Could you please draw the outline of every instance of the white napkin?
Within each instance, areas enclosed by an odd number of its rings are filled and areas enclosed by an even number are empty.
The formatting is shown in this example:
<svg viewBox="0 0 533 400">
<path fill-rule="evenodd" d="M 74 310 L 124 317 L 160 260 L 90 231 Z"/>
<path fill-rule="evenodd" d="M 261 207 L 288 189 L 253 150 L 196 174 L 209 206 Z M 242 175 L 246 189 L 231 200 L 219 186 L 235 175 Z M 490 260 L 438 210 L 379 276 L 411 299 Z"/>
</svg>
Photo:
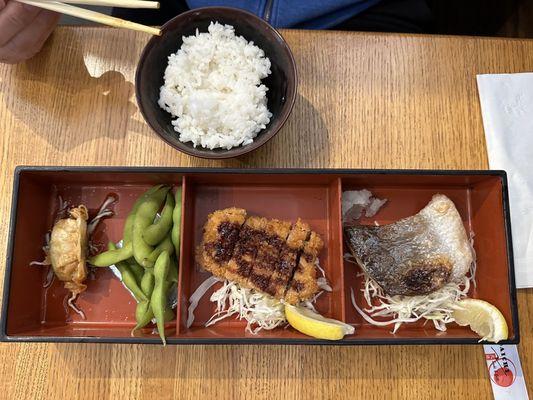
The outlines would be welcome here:
<svg viewBox="0 0 533 400">
<path fill-rule="evenodd" d="M 527 388 L 518 352 L 516 345 L 503 345 L 491 344 L 489 345 L 484 345 L 485 358 L 488 370 L 494 397 L 495 400 L 529 400 Z"/>
<path fill-rule="evenodd" d="M 478 75 L 477 80 L 490 167 L 492 169 L 502 169 L 506 171 L 508 176 L 516 284 L 517 288 L 533 287 L 533 73 L 518 73 L 516 74 L 500 74 Z"/>
</svg>

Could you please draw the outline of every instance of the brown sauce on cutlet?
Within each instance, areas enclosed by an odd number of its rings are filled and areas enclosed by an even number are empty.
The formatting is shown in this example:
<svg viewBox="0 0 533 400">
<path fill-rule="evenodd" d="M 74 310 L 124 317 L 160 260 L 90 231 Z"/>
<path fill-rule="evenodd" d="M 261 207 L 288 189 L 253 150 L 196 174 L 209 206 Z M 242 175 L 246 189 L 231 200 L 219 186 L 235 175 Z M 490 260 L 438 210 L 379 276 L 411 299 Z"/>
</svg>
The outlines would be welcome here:
<svg viewBox="0 0 533 400">
<path fill-rule="evenodd" d="M 285 246 L 281 253 L 280 257 L 281 261 L 278 265 L 278 270 L 280 274 L 284 276 L 288 276 L 292 274 L 297 259 L 298 253 L 297 251 L 287 246 Z"/>
<path fill-rule="evenodd" d="M 219 240 L 215 242 L 205 244 L 206 250 L 213 254 L 214 260 L 219 263 L 229 261 L 233 256 L 235 245 L 239 237 L 240 225 L 238 224 L 225 221 L 218 226 Z"/>
<path fill-rule="evenodd" d="M 260 290 L 268 294 L 273 295 L 275 294 L 275 291 L 271 289 L 270 284 L 271 281 L 270 276 L 261 275 L 257 274 L 250 274 L 249 278 L 252 283 Z"/>
<path fill-rule="evenodd" d="M 279 253 L 279 251 L 286 246 L 286 242 L 275 235 L 269 235 L 265 232 L 262 232 L 265 234 L 266 238 L 266 243 Z"/>
<path fill-rule="evenodd" d="M 238 267 L 238 274 L 244 277 L 248 277 L 252 263 L 257 253 L 260 244 L 264 237 L 264 232 L 259 230 L 255 230 L 244 224 L 240 232 L 237 244 L 235 247 L 234 255 L 234 259 Z M 249 257 L 249 260 L 245 259 Z"/>
<path fill-rule="evenodd" d="M 245 225 L 241 230 L 238 239 L 238 244 L 235 250 L 235 258 L 242 258 L 242 256 L 247 255 L 254 256 L 257 250 L 258 243 L 261 241 L 260 235 L 262 234 L 262 231 L 252 229 Z"/>
<path fill-rule="evenodd" d="M 253 257 L 259 253 L 261 256 L 261 260 L 255 260 L 260 262 L 262 266 L 264 266 L 270 269 L 276 269 L 278 259 L 278 255 L 282 249 L 286 246 L 285 242 L 275 235 L 269 235 L 265 230 L 256 230 L 245 226 L 241 229 L 238 241 L 238 245 L 235 250 L 235 259 L 241 259 L 243 255 L 248 255 Z"/>
<path fill-rule="evenodd" d="M 208 252 L 216 263 L 232 262 L 231 270 L 242 278 L 244 282 L 248 281 L 250 286 L 260 291 L 275 297 L 282 298 L 290 287 L 298 293 L 305 289 L 305 283 L 294 280 L 294 273 L 300 269 L 299 261 L 302 256 L 310 263 L 316 258 L 309 254 L 304 254 L 301 247 L 296 249 L 287 243 L 287 237 L 282 238 L 266 229 L 255 229 L 246 223 L 242 225 L 234 222 L 224 221 L 217 226 L 218 238 L 215 242 L 204 244 L 204 250 Z M 277 227 L 274 222 L 272 226 L 275 231 Z"/>
</svg>

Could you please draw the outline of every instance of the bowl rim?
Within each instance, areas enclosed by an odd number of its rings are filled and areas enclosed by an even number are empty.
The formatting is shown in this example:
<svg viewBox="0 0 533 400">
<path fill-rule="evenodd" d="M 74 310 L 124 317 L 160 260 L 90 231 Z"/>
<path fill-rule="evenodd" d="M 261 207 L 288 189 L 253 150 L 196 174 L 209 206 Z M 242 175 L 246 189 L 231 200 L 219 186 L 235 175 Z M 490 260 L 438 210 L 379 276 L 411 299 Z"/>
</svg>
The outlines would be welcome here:
<svg viewBox="0 0 533 400">
<path fill-rule="evenodd" d="M 282 128 L 288 119 L 294 107 L 298 91 L 299 76 L 296 62 L 290 47 L 280 32 L 265 20 L 250 12 L 239 8 L 218 6 L 204 7 L 192 9 L 177 15 L 161 26 L 162 36 L 152 36 L 144 47 L 139 57 L 135 74 L 135 90 L 137 106 L 148 126 L 165 142 L 171 147 L 188 155 L 204 159 L 226 159 L 238 157 L 251 152 L 261 147 L 275 136 Z M 294 79 L 288 81 L 288 95 L 285 103 L 276 121 L 278 125 L 277 129 L 267 133 L 259 140 L 255 140 L 259 137 L 254 138 L 253 142 L 244 146 L 240 145 L 229 150 L 222 149 L 221 153 L 207 153 L 212 150 L 207 149 L 190 147 L 180 141 L 176 144 L 171 142 L 158 130 L 147 116 L 141 98 L 141 90 L 142 85 L 140 76 L 140 72 L 144 67 L 148 55 L 161 37 L 165 34 L 165 30 L 177 20 L 187 18 L 190 14 L 206 13 L 219 10 L 222 11 L 242 14 L 253 19 L 264 26 L 276 39 L 288 56 L 289 62 L 289 72 L 292 72 Z M 261 130 L 258 135 L 262 134 Z"/>
</svg>

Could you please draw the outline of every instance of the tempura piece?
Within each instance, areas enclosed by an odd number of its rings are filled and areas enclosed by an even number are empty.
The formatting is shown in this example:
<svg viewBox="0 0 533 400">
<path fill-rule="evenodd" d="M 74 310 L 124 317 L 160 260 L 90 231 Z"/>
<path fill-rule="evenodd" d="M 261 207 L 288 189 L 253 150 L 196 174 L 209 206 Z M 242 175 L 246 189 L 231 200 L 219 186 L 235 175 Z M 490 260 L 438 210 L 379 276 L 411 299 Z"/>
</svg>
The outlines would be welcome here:
<svg viewBox="0 0 533 400">
<path fill-rule="evenodd" d="M 86 286 L 84 282 L 87 276 L 86 261 L 86 255 L 88 242 L 87 227 L 88 213 L 87 208 L 83 205 L 69 211 L 70 217 L 58 220 L 54 225 L 52 230 L 48 255 L 53 269 L 56 276 L 64 283 L 64 287 L 72 293 L 69 303 L 70 306 L 72 301 L 80 293 L 86 290 Z"/>
</svg>

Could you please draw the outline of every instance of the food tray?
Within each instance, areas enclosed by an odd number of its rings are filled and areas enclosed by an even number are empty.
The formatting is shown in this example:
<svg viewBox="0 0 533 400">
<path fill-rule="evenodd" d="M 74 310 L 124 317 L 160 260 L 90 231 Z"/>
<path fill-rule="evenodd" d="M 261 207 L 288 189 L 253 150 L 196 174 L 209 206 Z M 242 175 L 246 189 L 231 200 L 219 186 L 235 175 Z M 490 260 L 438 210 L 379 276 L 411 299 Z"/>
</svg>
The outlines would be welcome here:
<svg viewBox="0 0 533 400">
<path fill-rule="evenodd" d="M 165 183 L 182 186 L 182 237 L 179 271 L 177 316 L 167 340 L 169 344 L 412 344 L 477 344 L 479 339 L 469 328 L 449 323 L 447 332 L 436 331 L 431 324 L 404 324 L 396 334 L 391 334 L 391 327 L 377 327 L 364 322 L 350 302 L 350 289 L 354 288 L 359 297 L 362 278 L 357 276 L 358 267 L 344 261 L 343 255 L 347 250 L 342 240 L 341 197 L 342 190 L 367 189 L 379 198 L 387 198 L 390 202 L 374 217 L 360 222 L 386 224 L 414 214 L 424 207 L 435 193 L 443 193 L 453 200 L 464 222 L 467 233 L 474 232 L 477 261 L 476 287 L 472 287 L 469 296 L 489 301 L 501 310 L 509 327 L 509 339 L 504 343 L 518 343 L 519 335 L 506 174 L 502 171 L 361 170 L 297 169 L 237 169 L 74 167 L 18 167 L 15 172 L 0 333 L 2 341 L 125 343 L 160 343 L 159 337 L 146 330 L 132 338 L 130 332 L 134 325 L 135 302 L 108 268 L 97 270 L 93 279 L 88 280 L 88 289 L 76 301 L 86 314 L 86 321 L 72 313 L 67 317 L 63 304 L 67 292 L 57 278 L 49 289 L 44 289 L 45 269 L 29 265 L 31 261 L 43 258 L 42 247 L 45 233 L 51 228 L 59 194 L 73 205 L 83 203 L 91 210 L 97 209 L 106 195 L 113 193 L 119 196 L 114 217 L 104 220 L 93 235 L 93 241 L 100 243 L 121 240 L 124 221 L 138 195 L 152 184 Z M 194 324 L 186 328 L 188 297 L 209 274 L 199 269 L 194 260 L 194 250 L 201 240 L 202 226 L 209 212 L 229 206 L 244 207 L 251 214 L 294 221 L 300 217 L 322 236 L 326 245 L 320 256 L 320 262 L 333 289 L 319 298 L 317 308 L 321 314 L 355 325 L 355 334 L 335 342 L 313 339 L 291 329 L 277 328 L 271 331 L 262 331 L 255 335 L 245 332 L 245 322 L 230 318 L 207 328 L 202 325 L 214 310 L 207 294 L 199 303 Z"/>
</svg>

